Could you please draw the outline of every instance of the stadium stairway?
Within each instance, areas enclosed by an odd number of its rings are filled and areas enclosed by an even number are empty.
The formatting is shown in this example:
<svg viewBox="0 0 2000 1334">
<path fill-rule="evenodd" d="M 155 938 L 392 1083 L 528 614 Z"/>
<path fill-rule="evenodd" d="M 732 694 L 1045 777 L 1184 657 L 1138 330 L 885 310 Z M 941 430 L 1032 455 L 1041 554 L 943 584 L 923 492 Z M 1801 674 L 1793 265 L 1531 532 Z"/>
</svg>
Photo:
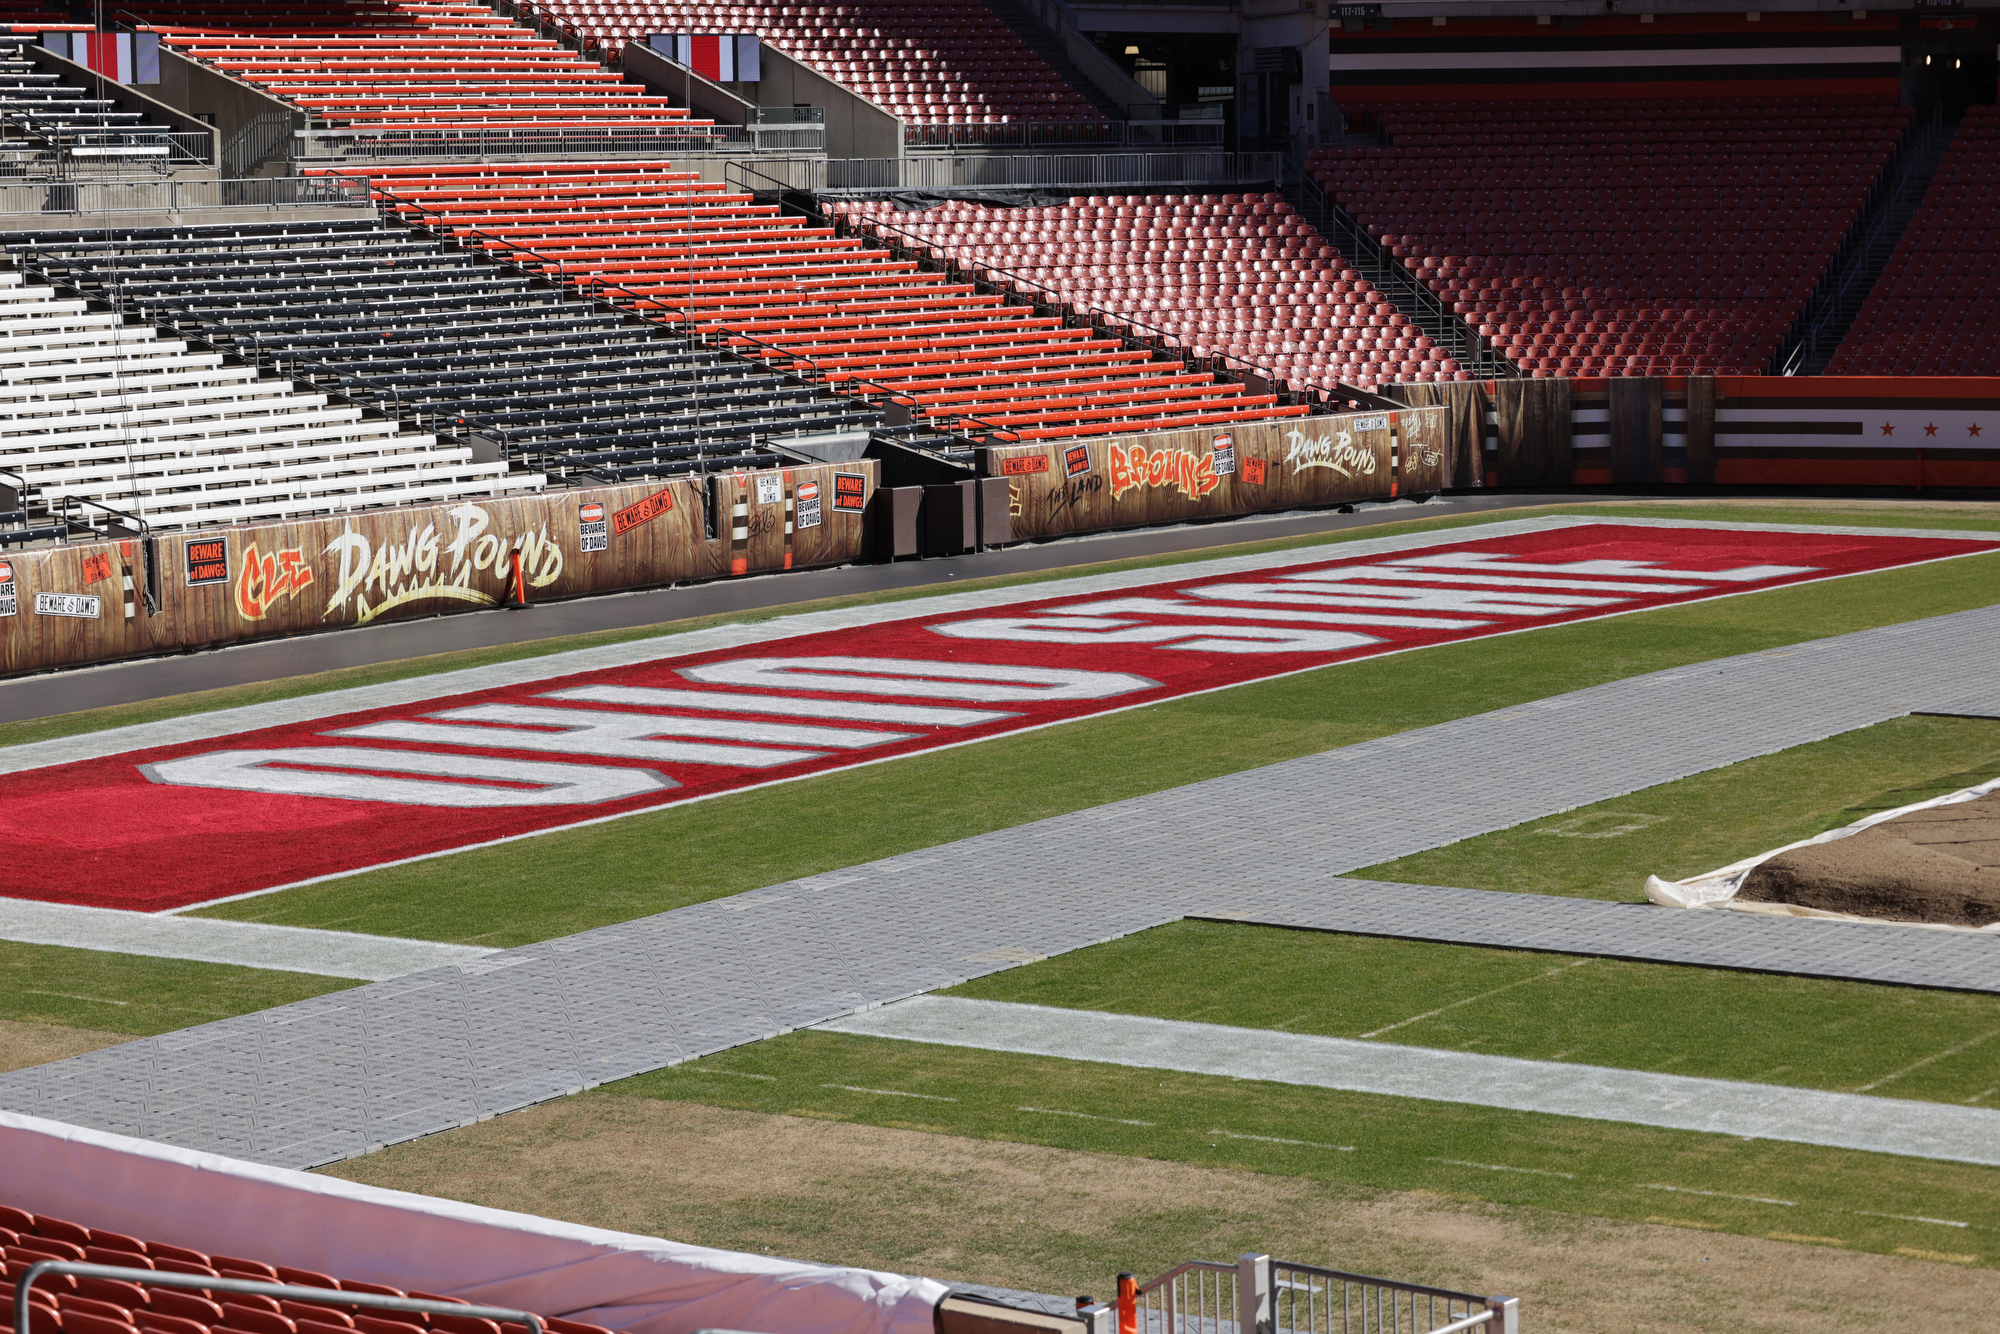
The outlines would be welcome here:
<svg viewBox="0 0 2000 1334">
<path fill-rule="evenodd" d="M 57 72 L 38 70 L 24 49 L 26 39 L 0 37 L 0 162 L 13 177 L 44 174 L 62 166 L 71 173 L 120 172 L 135 164 L 166 163 L 172 155 L 165 136 L 173 131 L 171 126 L 145 123 L 143 113 L 118 110 L 112 100 L 94 96 L 82 86 L 63 83 Z"/>
<path fill-rule="evenodd" d="M 1824 374 L 1918 212 L 1952 142 L 1951 130 L 1941 125 L 1914 138 L 1887 168 L 1885 183 L 1857 221 L 1848 243 L 1843 246 L 1776 360 L 1782 374 Z"/>
<path fill-rule="evenodd" d="M 1488 101 L 1348 107 L 1350 113 L 1372 114 L 1393 142 L 1387 147 L 1317 149 L 1309 166 L 1319 183 L 1440 297 L 1490 338 L 1526 375 L 1764 374 L 1905 132 L 1911 114 L 1889 97 L 1706 98 L 1693 95 L 1674 99 Z"/>
<path fill-rule="evenodd" d="M 2000 107 L 1972 107 L 1953 135 L 1940 146 L 1939 164 L 1920 192 L 1912 190 L 1911 214 L 1879 276 L 1826 368 L 1827 373 L 1854 375 L 1989 375 L 2000 369 L 2000 234 L 1994 226 L 1993 198 L 2000 171 Z"/>
<path fill-rule="evenodd" d="M 1078 437 L 1301 416 L 1309 409 L 1201 372 L 1051 316 L 877 250 L 697 175 L 643 162 L 618 164 L 506 164 L 379 168 L 370 172 L 386 206 L 408 219 L 487 247 L 523 246 L 563 273 L 630 304 L 673 313 L 731 350 L 832 384 L 855 383 L 906 395 L 920 422 L 1019 439 Z"/>
<path fill-rule="evenodd" d="M 837 207 L 850 224 L 899 241 L 1030 294 L 1039 290 L 1079 309 L 1095 308 L 1162 331 L 1198 358 L 1222 357 L 1235 366 L 1301 386 L 1332 392 L 1343 384 L 1372 389 L 1385 382 L 1472 378 L 1417 330 L 1279 195 L 1078 196 L 1059 208 L 1004 208 L 957 201 L 911 213 L 887 201 L 858 201 Z"/>
<path fill-rule="evenodd" d="M 511 473 L 504 463 L 474 463 L 469 447 L 442 447 L 433 435 L 408 433 L 352 404 L 333 403 L 324 393 L 302 392 L 288 379 L 262 377 L 254 366 L 231 365 L 220 352 L 195 350 L 184 341 L 29 281 L 20 272 L 0 272 L 0 468 L 17 479 L 27 517 L 63 515 L 78 500 L 107 504 L 159 527 L 235 523 L 539 489 L 541 475 Z"/>
<path fill-rule="evenodd" d="M 125 304 L 149 319 L 260 358 L 302 358 L 316 371 L 335 374 L 347 391 L 496 448 L 502 459 L 540 475 L 627 479 L 780 465 L 774 440 L 869 429 L 881 421 L 880 412 L 788 382 L 784 376 L 703 348 L 653 322 L 561 291 L 537 275 L 500 267 L 443 240 L 418 237 L 401 225 L 358 220 L 48 232 L 15 238 L 16 252 L 92 294 L 120 293 Z"/>
</svg>

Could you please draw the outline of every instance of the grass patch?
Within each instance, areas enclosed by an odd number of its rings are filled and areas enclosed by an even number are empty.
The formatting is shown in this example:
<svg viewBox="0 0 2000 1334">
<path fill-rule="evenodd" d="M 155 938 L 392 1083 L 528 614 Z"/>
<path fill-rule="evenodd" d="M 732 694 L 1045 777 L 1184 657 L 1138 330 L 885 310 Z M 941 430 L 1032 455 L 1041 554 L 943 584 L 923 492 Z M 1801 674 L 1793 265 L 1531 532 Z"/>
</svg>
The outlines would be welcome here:
<svg viewBox="0 0 2000 1334">
<path fill-rule="evenodd" d="M 0 941 L 0 1018 L 147 1037 L 273 1007 L 363 984 L 350 979 L 60 947 Z"/>
<path fill-rule="evenodd" d="M 2000 720 L 1909 716 L 1357 871 L 1358 878 L 1642 902 L 1645 876 L 1681 879 L 1892 809 L 2000 777 Z"/>
<path fill-rule="evenodd" d="M 1985 605 L 1991 601 L 2000 555 L 1986 555 L 1426 649 L 1417 654 L 1372 659 L 938 752 L 332 881 L 208 909 L 204 915 L 506 947 L 574 932 L 1113 801 L 1673 666 Z"/>
<path fill-rule="evenodd" d="M 806 1031 L 605 1087 L 617 1093 L 1208 1166 L 1377 1189 L 1407 1191 L 1642 1222 L 1655 1218 L 1762 1239 L 1775 1232 L 1839 1240 L 1845 1248 L 1891 1254 L 1913 1248 L 1974 1255 L 1990 1267 L 2000 1240 L 2000 1169 L 1460 1105 Z M 923 1101 L 855 1088 L 924 1094 Z"/>
<path fill-rule="evenodd" d="M 1535 1059 L 1944 1102 L 2000 1106 L 2000 996 L 1288 930 L 1247 925 L 1183 921 L 964 984 L 945 994 Z"/>
</svg>

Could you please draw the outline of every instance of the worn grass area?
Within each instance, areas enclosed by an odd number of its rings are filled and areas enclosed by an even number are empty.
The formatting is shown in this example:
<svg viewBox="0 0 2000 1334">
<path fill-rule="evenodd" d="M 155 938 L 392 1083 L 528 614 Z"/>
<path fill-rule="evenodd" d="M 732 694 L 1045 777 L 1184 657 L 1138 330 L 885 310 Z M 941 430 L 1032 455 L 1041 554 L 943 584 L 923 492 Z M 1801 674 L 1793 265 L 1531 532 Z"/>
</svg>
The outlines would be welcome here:
<svg viewBox="0 0 2000 1334">
<path fill-rule="evenodd" d="M 1668 667 L 1991 603 L 2000 553 L 1426 649 L 1417 653 L 1372 659 L 962 747 L 336 880 L 204 910 L 207 915 L 499 946 L 527 943 L 1291 758 Z"/>
<path fill-rule="evenodd" d="M 1553 1061 L 1975 1105 L 2000 1104 L 2000 996 L 1950 992 L 1185 920 L 965 984 L 945 994 Z"/>
<path fill-rule="evenodd" d="M 1975 785 L 2000 776 L 2000 720 L 1911 716 L 1792 749 L 1354 872 L 1359 878 L 1643 902 L 1643 882 L 1650 873 L 1672 880 L 1696 875 L 1886 810 Z"/>
<path fill-rule="evenodd" d="M 0 941 L 0 1019 L 133 1036 L 154 1035 L 255 1011 L 362 984 L 353 980 L 298 973 Z M 49 1042 L 90 1041 L 47 1034 Z"/>
<path fill-rule="evenodd" d="M 1817 1244 L 1884 1253 L 1921 1249 L 1991 1266 L 2000 1250 L 2000 1169 L 1401 1098 L 805 1031 L 605 1087 L 616 1093 L 1262 1173 L 1373 1190 L 1412 1191 L 1637 1222 L 1657 1219 L 1755 1237 L 1813 1238 Z"/>
<path fill-rule="evenodd" d="M 1153 1275 L 1189 1258 L 1227 1259 L 1247 1250 L 1522 1300 L 1522 1328 L 1541 1334 L 1690 1331 L 1742 1334 L 1956 1328 L 1968 1313 L 2000 1306 L 2000 1274 L 1974 1266 L 1645 1222 L 1628 1222 L 1470 1201 L 1432 1190 L 1388 1191 L 1329 1175 L 1284 1175 L 1246 1166 L 1190 1163 L 596 1092 L 449 1132 L 324 1169 L 343 1178 L 686 1242 L 1047 1292 L 1108 1296 L 1117 1269 Z M 1973 1244 L 1930 1245 L 1913 1227 L 1914 1249 L 1965 1255 Z"/>
<path fill-rule="evenodd" d="M 9 1071 L 43 1064 L 131 1040 L 138 1035 L 53 1024 L 0 1019 L 0 1071 Z"/>
</svg>

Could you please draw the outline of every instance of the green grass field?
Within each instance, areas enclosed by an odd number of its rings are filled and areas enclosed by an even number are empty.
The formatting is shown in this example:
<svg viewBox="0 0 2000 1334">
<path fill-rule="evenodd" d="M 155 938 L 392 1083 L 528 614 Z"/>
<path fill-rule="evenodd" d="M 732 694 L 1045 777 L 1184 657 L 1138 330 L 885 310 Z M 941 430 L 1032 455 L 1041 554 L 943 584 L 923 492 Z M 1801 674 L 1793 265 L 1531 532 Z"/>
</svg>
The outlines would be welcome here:
<svg viewBox="0 0 2000 1334">
<path fill-rule="evenodd" d="M 532 942 L 1654 670 L 1993 603 L 1998 554 L 1469 642 L 1339 667 L 217 906 L 200 915 L 505 947 Z M 1823 1247 L 2000 1264 L 2000 1169 L 1254 1082 L 802 1031 L 570 1099 L 582 1116 L 647 1099 L 900 1129 L 976 1144 L 1012 1143 L 1247 1172 L 1368 1192 L 1408 1191 L 1569 1216 L 1665 1223 Z M 1972 1106 L 2000 1106 L 2000 998 L 1185 921 L 970 983 L 956 994 Z M 2000 721 L 1909 717 L 1356 872 L 1383 880 L 1635 900 L 1646 874 L 1692 874 L 1849 820 L 2000 774 Z M 354 985 L 337 979 L 0 944 L 0 1017 L 151 1034 Z M 698 627 L 690 622 L 326 674 L 0 728 L 0 745 Z M 1576 512 L 2000 532 L 2000 508 L 1923 509 L 1662 504 L 1573 508 Z M 1291 540 L 830 603 L 844 605 L 1326 543 Z M 758 1214 L 777 1248 L 807 1254 L 824 1221 Z M 1348 534 L 1357 539 L 1482 521 L 1450 515 Z M 451 1152 L 449 1135 L 392 1149 L 401 1162 Z M 1034 1285 L 1034 1237 L 1023 1235 L 1014 1281 Z M 587 893 L 577 889 L 576 865 L 596 867 Z"/>
</svg>

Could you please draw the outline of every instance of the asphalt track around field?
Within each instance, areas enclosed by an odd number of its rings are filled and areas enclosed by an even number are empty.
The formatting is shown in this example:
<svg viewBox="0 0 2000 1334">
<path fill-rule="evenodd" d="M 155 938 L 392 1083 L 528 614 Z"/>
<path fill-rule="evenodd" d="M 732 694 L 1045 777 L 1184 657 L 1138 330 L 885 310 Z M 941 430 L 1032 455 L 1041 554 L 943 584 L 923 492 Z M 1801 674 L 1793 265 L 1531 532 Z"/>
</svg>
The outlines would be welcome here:
<svg viewBox="0 0 2000 1334">
<path fill-rule="evenodd" d="M 1951 702 L 2000 697 L 2000 608 L 1984 608 L 1645 675 L 882 860 L 0 1076 L 0 1102 L 10 1109 L 283 1166 L 314 1166 L 949 985 L 982 974 L 1195 915 L 1277 922 L 1312 915 L 1331 930 L 1355 869 Z M 1766 946 L 1782 939 L 1804 954 L 1902 958 L 1907 982 L 2000 989 L 2000 940 L 1909 928 L 1611 907 L 1636 921 L 1683 922 Z M 1433 940 L 1449 911 L 1423 887 L 1404 887 L 1406 929 Z M 1604 904 L 1513 895 L 1541 915 L 1600 913 Z"/>
<path fill-rule="evenodd" d="M 1464 1052 L 1277 1031 L 955 997 L 922 996 L 817 1026 L 836 1033 L 1464 1104 L 2000 1167 L 2000 1110 Z"/>
<path fill-rule="evenodd" d="M 1018 546 L 968 556 L 793 572 L 743 580 L 726 580 L 545 604 L 524 613 L 500 610 L 387 623 L 175 656 L 72 669 L 0 683 L 0 724 L 353 667 L 404 661 L 419 656 L 509 645 L 594 632 L 638 628 L 713 615 L 762 611 L 811 600 L 944 586 L 956 581 L 1059 570 L 1081 564 L 1195 552 L 1226 545 L 1329 534 L 1424 518 L 1495 513 L 1530 507 L 1640 500 L 1632 495 L 1469 493 L 1426 506 L 1398 503 L 1286 516 L 1252 516 L 1232 521 L 1121 533 Z"/>
</svg>

